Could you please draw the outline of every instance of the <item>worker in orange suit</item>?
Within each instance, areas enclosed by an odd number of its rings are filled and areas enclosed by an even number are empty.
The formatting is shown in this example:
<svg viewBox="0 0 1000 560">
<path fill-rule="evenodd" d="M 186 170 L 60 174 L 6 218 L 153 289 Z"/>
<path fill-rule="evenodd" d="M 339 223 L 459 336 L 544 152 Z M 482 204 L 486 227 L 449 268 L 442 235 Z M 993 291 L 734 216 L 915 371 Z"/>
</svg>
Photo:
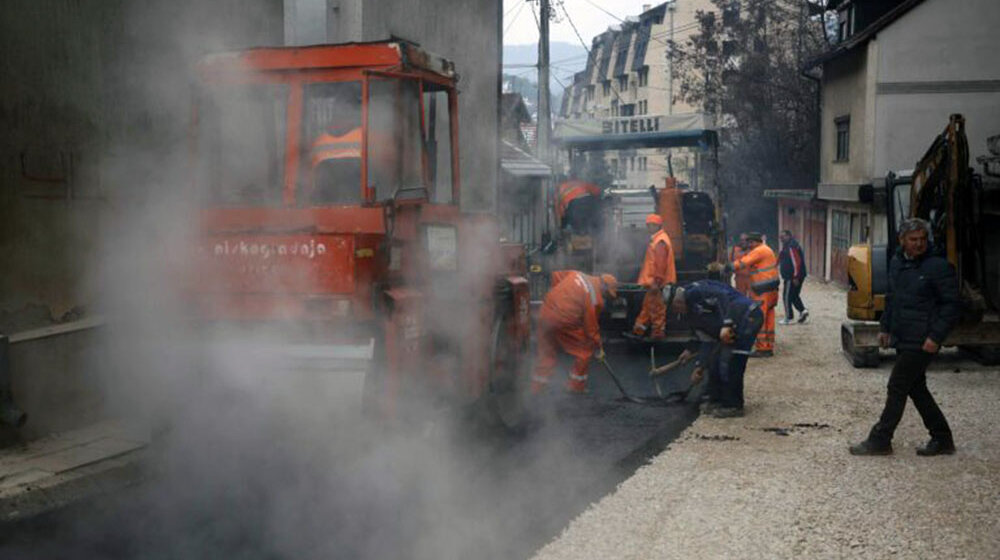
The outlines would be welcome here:
<svg viewBox="0 0 1000 560">
<path fill-rule="evenodd" d="M 754 356 L 768 357 L 773 355 L 775 338 L 775 310 L 778 300 L 778 292 L 780 283 L 777 259 L 772 249 L 763 242 L 763 235 L 755 232 L 746 233 L 748 253 L 732 263 L 733 272 L 746 271 L 749 275 L 751 298 L 760 303 L 764 318 L 764 324 L 757 336 Z"/>
<path fill-rule="evenodd" d="M 667 285 L 676 284 L 677 280 L 675 260 L 671 241 L 667 233 L 662 229 L 663 221 L 659 214 L 649 214 L 645 221 L 647 229 L 651 236 L 637 282 L 647 290 L 642 303 L 642 307 L 633 327 L 633 334 L 637 336 L 647 336 L 652 339 L 661 339 L 665 338 L 666 310 L 661 291 Z"/>
<path fill-rule="evenodd" d="M 592 357 L 603 360 L 604 354 L 598 322 L 606 297 L 617 298 L 617 280 L 612 275 L 590 276 L 578 271 L 568 270 L 552 272 L 552 284 L 540 311 L 537 361 L 532 379 L 531 390 L 534 395 L 542 392 L 548 385 L 557 363 L 557 357 L 560 349 L 575 359 L 565 387 L 568 392 L 577 394 L 586 392 L 589 365 Z"/>
<path fill-rule="evenodd" d="M 748 270 L 734 271 L 735 290 L 745 296 L 750 297 L 751 293 L 749 275 Z M 739 242 L 733 246 L 730 252 L 730 262 L 735 263 L 748 253 L 747 244 L 747 238 L 746 233 L 741 233 L 739 237 Z"/>
<path fill-rule="evenodd" d="M 564 227 L 563 220 L 566 212 L 571 202 L 588 196 L 596 198 L 600 198 L 601 194 L 601 189 L 596 185 L 588 182 L 577 180 L 567 180 L 558 186 L 557 195 L 556 214 L 560 224 Z"/>
</svg>

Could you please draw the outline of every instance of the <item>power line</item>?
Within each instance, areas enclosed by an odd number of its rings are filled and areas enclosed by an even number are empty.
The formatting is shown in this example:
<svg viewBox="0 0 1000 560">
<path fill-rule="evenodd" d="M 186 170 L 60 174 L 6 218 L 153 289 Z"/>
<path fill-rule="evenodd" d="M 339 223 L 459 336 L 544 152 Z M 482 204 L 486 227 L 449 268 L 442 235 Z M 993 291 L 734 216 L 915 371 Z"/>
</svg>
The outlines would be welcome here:
<svg viewBox="0 0 1000 560">
<path fill-rule="evenodd" d="M 519 8 L 512 18 L 510 22 L 504 30 L 503 35 L 504 37 L 507 34 L 517 20 L 523 9 L 526 2 L 524 2 L 519 4 Z"/>
</svg>

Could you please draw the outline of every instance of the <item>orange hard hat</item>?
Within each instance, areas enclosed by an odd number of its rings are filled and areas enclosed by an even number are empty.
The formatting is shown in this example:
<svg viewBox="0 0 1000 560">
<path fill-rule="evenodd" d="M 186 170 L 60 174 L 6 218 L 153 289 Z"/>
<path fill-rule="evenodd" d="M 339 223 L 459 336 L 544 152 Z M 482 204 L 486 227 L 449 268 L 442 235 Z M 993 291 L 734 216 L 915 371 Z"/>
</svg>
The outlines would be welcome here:
<svg viewBox="0 0 1000 560">
<path fill-rule="evenodd" d="M 600 277 L 609 295 L 613 298 L 617 298 L 617 289 L 618 281 L 613 275 L 604 273 Z"/>
<path fill-rule="evenodd" d="M 662 225 L 663 221 L 662 217 L 658 214 L 653 213 L 648 215 L 645 220 L 645 225 L 653 224 L 658 225 Z"/>
</svg>

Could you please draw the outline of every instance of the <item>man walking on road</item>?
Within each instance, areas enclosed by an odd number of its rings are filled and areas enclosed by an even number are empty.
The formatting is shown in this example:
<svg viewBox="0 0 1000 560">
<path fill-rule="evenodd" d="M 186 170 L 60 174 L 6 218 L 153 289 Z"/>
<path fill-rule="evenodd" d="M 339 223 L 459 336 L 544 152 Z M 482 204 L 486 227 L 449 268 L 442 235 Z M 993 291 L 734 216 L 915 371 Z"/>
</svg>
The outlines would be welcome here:
<svg viewBox="0 0 1000 560">
<path fill-rule="evenodd" d="M 640 312 L 634 324 L 632 334 L 639 336 L 647 336 L 654 340 L 664 339 L 665 335 L 666 313 L 661 293 L 664 286 L 676 284 L 677 280 L 675 260 L 671 241 L 667 233 L 662 229 L 663 219 L 659 214 L 649 214 L 645 222 L 651 237 L 644 258 L 637 282 L 647 290 Z"/>
<path fill-rule="evenodd" d="M 794 320 L 794 311 L 798 310 L 799 314 L 798 324 L 807 322 L 809 315 L 808 309 L 803 304 L 800 295 L 806 275 L 806 269 L 803 250 L 791 231 L 786 229 L 781 232 L 779 236 L 782 245 L 779 255 L 779 268 L 782 281 L 782 299 L 786 317 L 779 322 L 784 325 L 791 324 Z"/>
<path fill-rule="evenodd" d="M 605 297 L 616 298 L 617 279 L 607 273 L 599 277 L 587 275 L 577 271 L 553 271 L 551 287 L 540 310 L 537 358 L 530 391 L 536 395 L 546 389 L 557 363 L 559 349 L 574 357 L 574 364 L 565 388 L 570 393 L 585 393 L 589 364 L 592 356 L 600 360 L 605 359 L 598 323 L 598 318 L 604 306 Z"/>
<path fill-rule="evenodd" d="M 926 445 L 917 449 L 917 454 L 927 456 L 954 453 L 955 449 L 952 433 L 945 417 L 927 388 L 926 379 L 927 367 L 958 320 L 961 310 L 958 285 L 953 267 L 945 258 L 929 253 L 930 225 L 919 217 L 904 220 L 899 229 L 899 246 L 890 263 L 886 306 L 882 316 L 879 340 L 883 348 L 893 344 L 897 351 L 896 361 L 888 381 L 886 402 L 879 420 L 872 428 L 867 439 L 849 448 L 850 453 L 856 455 L 887 455 L 892 453 L 891 439 L 904 411 L 907 398 L 911 398 L 931 436 Z"/>
<path fill-rule="evenodd" d="M 756 232 L 747 232 L 747 239 L 748 252 L 738 260 L 731 263 L 732 270 L 737 274 L 743 271 L 749 272 L 751 297 L 755 301 L 759 302 L 764 316 L 764 324 L 757 337 L 754 356 L 769 357 L 773 355 L 775 339 L 775 310 L 778 298 L 779 278 L 777 259 L 770 247 L 763 242 L 763 235 Z"/>
<path fill-rule="evenodd" d="M 743 417 L 744 406 L 743 381 L 748 358 L 764 320 L 760 304 L 746 297 L 727 284 L 712 280 L 704 280 L 690 284 L 684 288 L 677 288 L 671 296 L 668 289 L 664 291 L 672 309 L 684 316 L 686 323 L 690 325 L 696 337 L 691 348 L 685 350 L 680 357 L 682 363 L 696 358 L 696 366 L 691 379 L 693 384 L 699 383 L 707 369 L 709 375 L 707 412 L 718 418 Z"/>
</svg>

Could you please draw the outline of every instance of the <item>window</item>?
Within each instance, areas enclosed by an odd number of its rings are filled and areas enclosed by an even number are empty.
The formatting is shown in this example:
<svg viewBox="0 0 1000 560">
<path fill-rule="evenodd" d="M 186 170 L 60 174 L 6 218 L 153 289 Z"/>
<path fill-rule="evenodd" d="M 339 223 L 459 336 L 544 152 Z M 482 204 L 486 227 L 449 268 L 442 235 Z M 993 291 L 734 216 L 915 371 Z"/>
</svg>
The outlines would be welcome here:
<svg viewBox="0 0 1000 560">
<path fill-rule="evenodd" d="M 846 251 L 850 247 L 851 241 L 851 214 L 840 210 L 835 210 L 832 212 L 831 235 L 831 245 L 834 250 Z"/>
<path fill-rule="evenodd" d="M 644 65 L 637 73 L 638 77 L 638 86 L 643 87 L 648 85 L 648 79 L 649 67 Z"/>
<path fill-rule="evenodd" d="M 619 114 L 619 105 L 617 100 L 612 100 L 611 105 L 611 115 L 614 116 L 618 116 Z"/>
<path fill-rule="evenodd" d="M 434 85 L 424 82 L 425 140 L 428 168 L 427 173 L 432 191 L 431 196 L 432 200 L 439 203 L 451 202 L 452 192 L 452 148 L 448 97 L 449 93 L 445 90 L 435 90 Z"/>
<path fill-rule="evenodd" d="M 637 102 L 637 114 L 642 115 L 647 114 L 648 110 L 648 100 L 641 100 Z"/>
<path fill-rule="evenodd" d="M 248 206 L 279 205 L 282 199 L 285 156 L 286 114 L 288 87 L 284 85 L 228 85 L 213 88 L 200 100 L 198 125 L 199 179 L 211 204 L 226 206 Z"/>
<path fill-rule="evenodd" d="M 410 197 L 421 194 L 420 189 L 424 186 L 422 170 L 422 143 L 419 98 L 419 82 L 415 80 L 371 78 L 369 85 L 368 178 L 369 186 L 375 189 L 376 200 L 384 200 L 396 197 Z"/>
<path fill-rule="evenodd" d="M 595 86 L 593 85 L 588 85 L 586 91 L 585 101 L 589 102 L 593 100 L 595 92 Z"/>
<path fill-rule="evenodd" d="M 303 113 L 298 200 L 300 205 L 345 204 L 355 204 L 361 201 L 361 84 L 356 82 L 306 84 L 303 91 Z"/>
<path fill-rule="evenodd" d="M 603 96 L 610 96 L 611 94 L 611 81 L 609 80 L 604 80 L 602 83 Z"/>
<path fill-rule="evenodd" d="M 628 90 L 628 75 L 623 75 L 618 77 L 618 87 L 619 91 L 623 92 Z"/>
<path fill-rule="evenodd" d="M 846 162 L 849 158 L 849 144 L 850 120 L 849 116 L 835 118 L 836 142 L 836 154 L 835 161 L 840 162 Z"/>
<path fill-rule="evenodd" d="M 634 116 L 635 114 L 636 104 L 624 104 L 620 106 L 620 112 L 621 116 Z"/>
</svg>

